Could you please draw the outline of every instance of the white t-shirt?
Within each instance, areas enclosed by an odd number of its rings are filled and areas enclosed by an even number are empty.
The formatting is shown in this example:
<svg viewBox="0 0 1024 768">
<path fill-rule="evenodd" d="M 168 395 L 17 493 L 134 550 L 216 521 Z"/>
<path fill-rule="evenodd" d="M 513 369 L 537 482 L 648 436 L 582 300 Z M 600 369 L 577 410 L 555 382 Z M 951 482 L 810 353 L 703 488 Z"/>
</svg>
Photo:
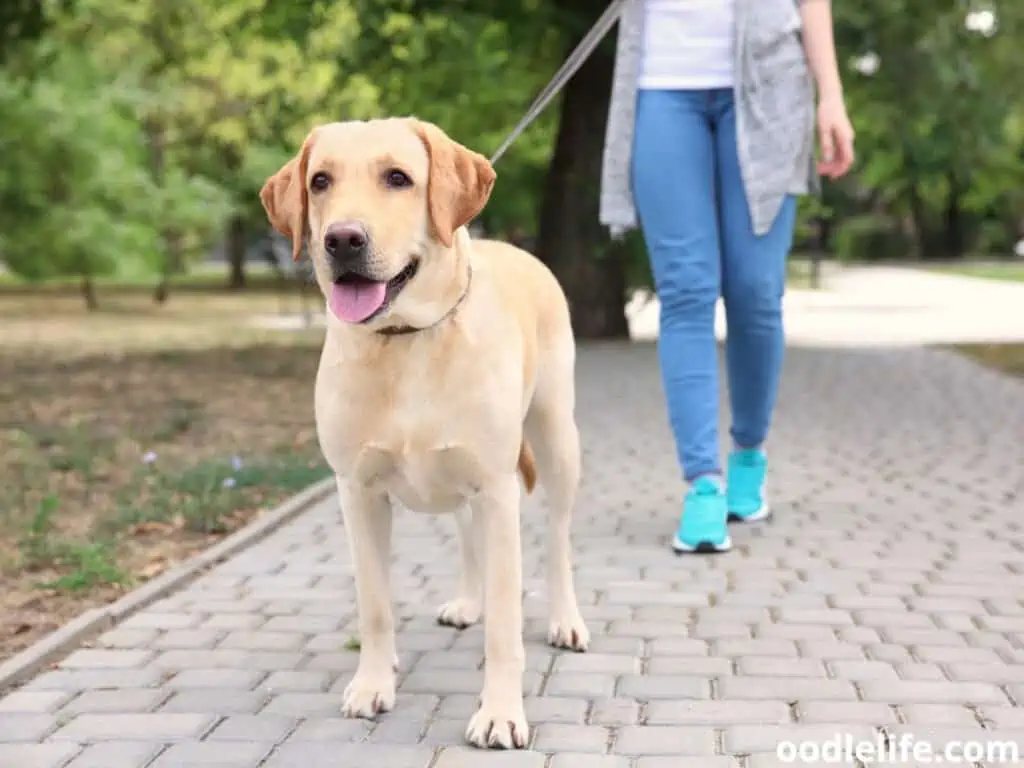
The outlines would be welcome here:
<svg viewBox="0 0 1024 768">
<path fill-rule="evenodd" d="M 646 89 L 703 89 L 732 87 L 734 78 L 735 0 L 644 0 L 645 12 L 643 51 L 638 87 Z"/>
</svg>

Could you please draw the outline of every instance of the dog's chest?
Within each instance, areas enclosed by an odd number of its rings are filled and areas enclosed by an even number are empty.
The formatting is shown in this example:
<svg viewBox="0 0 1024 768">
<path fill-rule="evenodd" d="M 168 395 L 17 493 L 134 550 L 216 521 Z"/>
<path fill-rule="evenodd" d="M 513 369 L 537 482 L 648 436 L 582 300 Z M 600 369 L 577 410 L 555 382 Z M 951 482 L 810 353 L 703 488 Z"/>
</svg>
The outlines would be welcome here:
<svg viewBox="0 0 1024 768">
<path fill-rule="evenodd" d="M 341 438 L 338 433 L 321 433 L 321 441 L 325 455 L 337 474 L 356 486 L 367 491 L 385 493 L 411 510 L 430 513 L 447 513 L 455 511 L 476 494 L 486 483 L 488 468 L 479 460 L 480 449 L 474 445 L 445 441 L 437 435 L 400 431 L 385 431 L 359 442 Z"/>
<path fill-rule="evenodd" d="M 405 376 L 391 378 L 359 376 L 345 377 L 337 373 L 326 376 L 320 373 L 316 390 L 316 417 L 321 447 L 329 464 L 340 477 L 363 488 L 385 492 L 411 510 L 438 513 L 454 511 L 475 495 L 506 462 L 500 457 L 518 450 L 518 412 L 493 407 L 494 393 L 486 385 L 486 376 L 475 376 L 476 388 L 451 379 Z"/>
<path fill-rule="evenodd" d="M 480 491 L 485 483 L 487 473 L 472 449 L 457 445 L 420 448 L 405 446 L 400 448 L 368 445 L 359 450 L 350 466 L 348 477 L 349 481 L 365 489 L 384 492 L 410 510 L 438 514 L 454 512 Z"/>
</svg>

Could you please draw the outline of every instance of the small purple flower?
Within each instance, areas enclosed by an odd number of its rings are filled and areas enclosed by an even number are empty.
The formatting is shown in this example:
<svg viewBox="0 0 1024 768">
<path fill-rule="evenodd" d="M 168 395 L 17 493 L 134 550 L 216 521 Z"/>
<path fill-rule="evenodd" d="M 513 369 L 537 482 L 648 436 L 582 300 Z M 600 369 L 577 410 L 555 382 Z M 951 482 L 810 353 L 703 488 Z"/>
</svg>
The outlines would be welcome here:
<svg viewBox="0 0 1024 768">
<path fill-rule="evenodd" d="M 156 462 L 157 458 L 157 454 L 153 451 L 149 451 L 142 456 L 142 462 L 146 464 L 152 464 Z"/>
<path fill-rule="evenodd" d="M 242 468 L 243 464 L 242 458 L 236 455 L 232 457 L 231 462 L 232 468 L 237 472 Z"/>
<path fill-rule="evenodd" d="M 223 480 L 222 485 L 224 488 L 229 489 L 235 487 L 236 481 L 234 477 L 228 477 Z"/>
</svg>

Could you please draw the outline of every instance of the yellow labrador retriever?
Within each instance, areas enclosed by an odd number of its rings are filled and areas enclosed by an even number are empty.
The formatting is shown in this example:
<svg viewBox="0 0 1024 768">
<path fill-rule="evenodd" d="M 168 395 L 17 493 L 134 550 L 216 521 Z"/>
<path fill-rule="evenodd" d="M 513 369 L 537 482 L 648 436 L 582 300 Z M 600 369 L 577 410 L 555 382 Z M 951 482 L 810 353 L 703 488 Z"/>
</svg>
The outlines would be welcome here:
<svg viewBox="0 0 1024 768">
<path fill-rule="evenodd" d="M 552 273 L 536 258 L 506 243 L 471 240 L 466 226 L 487 203 L 497 175 L 485 158 L 453 141 L 435 125 L 408 118 L 326 124 L 312 131 L 295 157 L 266 182 L 260 196 L 271 224 L 292 241 L 296 259 L 307 236 L 317 281 L 328 304 L 327 329 L 315 389 L 315 411 L 320 445 L 335 474 L 355 570 L 361 651 L 357 672 L 344 693 L 343 715 L 370 718 L 393 707 L 396 699 L 396 641 L 388 578 L 393 501 L 418 512 L 456 514 L 462 562 L 459 592 L 439 613 L 439 622 L 463 629 L 485 617 L 485 672 L 480 707 L 468 725 L 466 740 L 479 747 L 521 748 L 529 741 L 523 703 L 524 664 L 519 474 L 530 492 L 538 475 L 550 504 L 549 540 L 550 642 L 557 647 L 585 651 L 590 639 L 576 600 L 570 556 L 571 515 L 581 471 L 579 438 L 574 415 L 574 344 L 566 298 Z"/>
</svg>

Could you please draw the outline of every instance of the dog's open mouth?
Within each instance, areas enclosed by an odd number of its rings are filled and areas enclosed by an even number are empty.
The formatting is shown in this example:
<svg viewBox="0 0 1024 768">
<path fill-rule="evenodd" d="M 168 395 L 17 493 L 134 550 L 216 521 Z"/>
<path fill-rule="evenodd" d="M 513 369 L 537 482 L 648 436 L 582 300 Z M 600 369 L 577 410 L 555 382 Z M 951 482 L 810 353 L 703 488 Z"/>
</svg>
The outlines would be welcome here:
<svg viewBox="0 0 1024 768">
<path fill-rule="evenodd" d="M 349 272 L 342 275 L 334 281 L 329 301 L 332 312 L 341 320 L 351 323 L 366 323 L 382 313 L 416 274 L 419 266 L 419 260 L 414 258 L 401 272 L 389 281 L 379 281 L 355 272 Z"/>
</svg>

